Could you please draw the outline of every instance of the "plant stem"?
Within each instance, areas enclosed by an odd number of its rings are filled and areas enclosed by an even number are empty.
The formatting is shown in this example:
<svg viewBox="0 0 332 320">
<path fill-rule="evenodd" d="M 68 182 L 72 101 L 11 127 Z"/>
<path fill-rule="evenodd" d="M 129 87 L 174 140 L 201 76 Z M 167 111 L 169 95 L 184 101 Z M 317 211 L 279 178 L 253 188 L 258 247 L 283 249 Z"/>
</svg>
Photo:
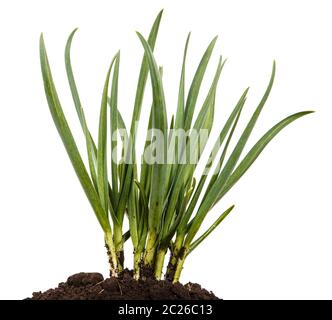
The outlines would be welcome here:
<svg viewBox="0 0 332 320">
<path fill-rule="evenodd" d="M 171 253 L 171 254 L 167 267 L 165 279 L 169 281 L 173 281 L 177 262 L 177 257 L 173 254 L 175 253 Z"/>
<path fill-rule="evenodd" d="M 142 258 L 142 251 L 136 250 L 134 252 L 134 274 L 133 276 L 135 280 L 139 280 L 140 276 L 140 270 Z"/>
<path fill-rule="evenodd" d="M 183 244 L 184 235 L 180 234 L 182 235 L 177 234 L 174 244 L 173 250 L 167 267 L 166 275 L 166 279 L 170 281 L 173 281 L 174 277 L 174 275 L 178 259 L 179 254 Z"/>
<path fill-rule="evenodd" d="M 174 277 L 173 282 L 174 283 L 178 282 L 181 275 L 181 274 L 185 260 L 187 256 L 188 251 L 190 250 L 186 249 L 188 248 L 182 247 L 180 251 L 178 260 L 177 261 Z"/>
<path fill-rule="evenodd" d="M 182 271 L 184 262 L 184 258 L 182 258 L 177 261 L 177 263 L 176 268 L 173 280 L 173 284 L 174 283 L 178 282 Z"/>
<path fill-rule="evenodd" d="M 163 264 L 164 266 L 164 261 L 167 250 L 165 249 L 159 249 L 157 252 L 156 257 L 154 273 L 156 279 L 159 280 L 161 279 Z"/>
<path fill-rule="evenodd" d="M 154 264 L 156 247 L 157 245 L 157 235 L 155 231 L 153 230 L 149 232 L 149 234 L 145 252 L 144 263 L 147 266 L 152 268 Z"/>
<path fill-rule="evenodd" d="M 110 269 L 110 275 L 114 277 L 117 277 L 118 275 L 118 264 L 117 257 L 113 240 L 112 233 L 113 232 L 109 231 L 105 233 L 105 245 L 107 249 L 108 259 L 109 257 Z"/>
<path fill-rule="evenodd" d="M 123 270 L 124 261 L 123 242 L 122 228 L 118 225 L 114 225 L 114 243 L 117 260 L 118 264 L 117 263 L 118 269 L 118 271 L 120 274 Z"/>
</svg>

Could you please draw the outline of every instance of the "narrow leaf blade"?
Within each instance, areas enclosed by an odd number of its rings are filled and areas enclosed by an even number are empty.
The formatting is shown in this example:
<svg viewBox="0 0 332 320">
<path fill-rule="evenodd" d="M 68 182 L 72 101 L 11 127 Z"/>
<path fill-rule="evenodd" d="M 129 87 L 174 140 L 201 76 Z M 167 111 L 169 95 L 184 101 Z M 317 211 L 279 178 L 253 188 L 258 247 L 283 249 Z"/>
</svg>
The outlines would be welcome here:
<svg viewBox="0 0 332 320">
<path fill-rule="evenodd" d="M 217 201 L 219 201 L 223 195 L 231 189 L 237 181 L 241 178 L 254 162 L 260 154 L 275 136 L 283 129 L 291 123 L 296 120 L 300 118 L 314 112 L 312 111 L 303 111 L 305 112 L 300 112 L 292 115 L 284 119 L 277 124 L 272 128 L 266 132 L 263 136 L 252 148 L 240 163 L 236 169 L 235 169 L 227 183 L 221 191 Z"/>
<path fill-rule="evenodd" d="M 220 215 L 218 219 L 214 222 L 206 232 L 190 245 L 189 253 L 188 254 L 192 252 L 196 247 L 210 235 L 215 229 L 228 215 L 233 209 L 234 207 L 234 205 L 233 205 Z"/>
<path fill-rule="evenodd" d="M 107 214 L 101 204 L 97 193 L 94 188 L 79 152 L 72 134 L 62 109 L 56 90 L 53 80 L 48 60 L 43 37 L 41 34 L 40 43 L 40 60 L 45 92 L 52 117 L 56 127 L 65 147 L 74 169 L 89 201 L 101 226 L 105 232 L 110 230 L 110 226 L 108 221 Z"/>
</svg>

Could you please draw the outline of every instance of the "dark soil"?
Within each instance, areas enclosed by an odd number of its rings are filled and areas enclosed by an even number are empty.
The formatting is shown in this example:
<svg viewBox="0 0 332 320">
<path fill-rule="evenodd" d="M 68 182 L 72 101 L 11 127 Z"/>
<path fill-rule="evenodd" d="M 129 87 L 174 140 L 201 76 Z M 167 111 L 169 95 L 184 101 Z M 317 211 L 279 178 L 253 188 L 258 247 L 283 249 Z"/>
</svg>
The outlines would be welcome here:
<svg viewBox="0 0 332 320">
<path fill-rule="evenodd" d="M 158 281 L 150 277 L 137 281 L 132 278 L 132 272 L 127 270 L 118 278 L 110 278 L 104 279 L 102 275 L 98 273 L 80 273 L 70 276 L 65 283 L 60 283 L 57 288 L 48 290 L 45 292 L 37 292 L 33 293 L 33 297 L 27 299 L 36 300 L 215 300 L 219 299 L 213 293 L 201 288 L 198 284 L 189 283 L 185 285 L 179 283 L 173 284 L 168 281 Z"/>
</svg>

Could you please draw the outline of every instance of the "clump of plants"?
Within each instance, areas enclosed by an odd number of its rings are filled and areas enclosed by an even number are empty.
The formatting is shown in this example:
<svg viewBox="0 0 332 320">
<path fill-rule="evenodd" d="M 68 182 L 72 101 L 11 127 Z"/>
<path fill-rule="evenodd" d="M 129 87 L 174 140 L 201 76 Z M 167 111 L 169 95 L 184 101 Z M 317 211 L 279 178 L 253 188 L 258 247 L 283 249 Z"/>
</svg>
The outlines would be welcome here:
<svg viewBox="0 0 332 320">
<path fill-rule="evenodd" d="M 73 74 L 70 52 L 75 30 L 70 34 L 65 50 L 65 65 L 73 101 L 86 143 L 87 166 L 83 161 L 62 108 L 53 80 L 43 38 L 40 38 L 40 59 L 46 97 L 54 122 L 81 184 L 104 233 L 112 277 L 118 277 L 124 269 L 124 244 L 129 238 L 133 245 L 133 278 L 138 279 L 144 278 L 148 269 L 157 280 L 162 279 L 163 265 L 167 263 L 166 279 L 175 282 L 179 281 L 185 260 L 226 217 L 234 209 L 233 205 L 226 209 L 208 229 L 199 233 L 204 220 L 214 207 L 245 173 L 272 139 L 284 128 L 295 120 L 310 113 L 310 111 L 296 113 L 280 121 L 263 135 L 246 154 L 242 156 L 245 147 L 271 91 L 275 75 L 275 63 L 266 89 L 260 101 L 235 142 L 233 137 L 247 99 L 248 89 L 245 89 L 223 125 L 218 124 L 221 129 L 201 175 L 197 176 L 197 165 L 201 160 L 213 125 L 218 82 L 226 60 L 220 57 L 207 93 L 201 92 L 201 85 L 217 39 L 213 39 L 202 56 L 188 90 L 186 90 L 186 58 L 189 45 L 190 33 L 186 40 L 178 90 L 178 99 L 176 111 L 169 121 L 162 80 L 162 72 L 153 53 L 162 15 L 161 11 L 155 20 L 147 39 L 137 33 L 145 53 L 140 68 L 130 127 L 126 128 L 118 101 L 118 88 L 120 68 L 120 51 L 114 56 L 107 72 L 101 100 L 98 136 L 96 140 L 89 129 Z M 152 102 L 144 149 L 139 158 L 137 148 L 137 127 L 140 119 L 147 80 L 150 79 L 152 90 Z M 198 106 L 198 96 L 205 94 L 204 102 Z M 129 223 L 129 231 L 123 229 L 125 218 Z M 164 261 L 169 251 L 171 260 Z M 206 133 L 202 139 L 201 131 Z"/>
</svg>

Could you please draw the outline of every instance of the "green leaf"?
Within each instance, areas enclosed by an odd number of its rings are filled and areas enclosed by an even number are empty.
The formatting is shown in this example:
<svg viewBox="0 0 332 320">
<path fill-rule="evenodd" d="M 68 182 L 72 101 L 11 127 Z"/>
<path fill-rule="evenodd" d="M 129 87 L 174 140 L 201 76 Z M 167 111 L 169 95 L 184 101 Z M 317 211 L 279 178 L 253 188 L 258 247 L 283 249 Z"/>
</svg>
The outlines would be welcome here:
<svg viewBox="0 0 332 320">
<path fill-rule="evenodd" d="M 206 232 L 204 232 L 202 236 L 201 236 L 195 241 L 191 244 L 189 250 L 188 254 L 192 252 L 202 241 L 206 239 L 208 235 L 210 235 L 215 228 L 222 222 L 233 209 L 234 207 L 234 205 L 233 205 L 220 215 L 218 219 L 214 222 Z"/>
<path fill-rule="evenodd" d="M 215 182 L 218 177 L 219 173 L 220 172 L 224 162 L 227 152 L 229 145 L 232 140 L 233 135 L 237 126 L 239 119 L 240 118 L 243 106 L 246 100 L 244 97 L 243 104 L 239 110 L 239 111 L 232 127 L 226 142 L 219 160 L 216 167 L 213 175 L 206 190 L 206 194 L 210 193 L 209 192 L 209 191 Z"/>
<path fill-rule="evenodd" d="M 144 151 L 147 150 L 147 149 L 151 142 L 152 136 L 152 127 L 153 108 L 153 103 L 152 103 L 150 111 L 149 121 L 148 123 L 147 132 L 145 140 L 145 143 L 141 160 L 141 183 L 143 187 L 146 192 L 148 199 L 149 197 L 150 189 L 150 185 L 151 169 L 150 171 L 151 166 L 147 163 L 145 158 L 144 157 Z"/>
<path fill-rule="evenodd" d="M 149 210 L 148 201 L 146 196 L 145 191 L 143 187 L 140 183 L 139 181 L 135 180 L 135 184 L 138 188 L 141 194 L 142 201 L 143 207 L 143 211 L 145 211 L 147 213 Z"/>
<path fill-rule="evenodd" d="M 141 158 L 141 183 L 146 193 L 147 198 L 149 200 L 151 183 L 150 184 L 151 177 L 152 165 L 151 165 L 147 163 L 145 158 L 144 157 L 144 151 L 147 150 L 148 146 L 151 144 L 152 138 L 153 117 L 153 113 L 154 107 L 152 102 L 150 110 L 149 120 L 148 125 L 144 148 L 143 150 L 143 154 Z M 161 67 L 159 67 L 160 76 L 162 77 L 163 73 L 163 71 Z"/>
<path fill-rule="evenodd" d="M 117 141 L 115 140 L 113 135 L 117 135 L 118 123 L 118 107 L 117 109 L 118 101 L 118 84 L 119 74 L 120 56 L 120 52 L 115 62 L 112 83 L 110 102 L 111 110 L 110 114 L 111 132 L 111 143 L 112 159 L 111 163 L 112 175 L 112 186 L 113 192 L 115 196 L 115 202 L 117 205 L 118 201 L 119 192 L 118 185 L 119 180 L 118 176 L 117 153 Z"/>
<path fill-rule="evenodd" d="M 87 125 L 84 112 L 82 107 L 74 77 L 71 62 L 71 58 L 70 54 L 72 41 L 77 29 L 75 29 L 70 35 L 67 41 L 65 52 L 65 63 L 67 76 L 72 96 L 76 110 L 86 141 L 86 146 L 87 150 L 89 167 L 92 180 L 94 184 L 95 188 L 97 188 L 96 160 L 97 156 L 97 149 L 94 141 L 91 135 Z"/>
<path fill-rule="evenodd" d="M 240 114 L 246 100 L 247 93 L 249 89 L 247 88 L 243 93 L 222 129 L 217 139 L 211 152 L 208 160 L 205 166 L 204 173 L 201 177 L 196 190 L 187 210 L 179 227 L 178 232 L 181 234 L 183 234 L 187 228 L 187 224 L 196 206 L 209 173 L 212 165 L 226 137 L 229 132 L 229 130 L 234 131 Z M 227 150 L 228 143 L 226 141 L 226 146 L 224 147 L 224 151 Z M 228 140 L 233 136 L 230 133 Z M 210 181 L 214 179 L 213 175 Z M 221 165 L 221 163 L 218 164 Z"/>
<path fill-rule="evenodd" d="M 188 47 L 191 34 L 192 33 L 189 33 L 186 40 L 183 57 L 182 67 L 180 80 L 178 97 L 178 101 L 176 114 L 175 127 L 176 129 L 180 129 L 184 128 L 184 123 L 185 103 L 185 82 L 186 64 L 186 60 Z"/>
<path fill-rule="evenodd" d="M 123 166 L 123 173 L 124 177 L 122 187 L 120 192 L 120 196 L 119 203 L 117 210 L 120 218 L 122 220 L 130 192 L 134 171 L 134 164 L 128 164 L 131 158 L 133 163 L 135 162 L 135 143 L 136 131 L 135 124 L 139 121 L 144 94 L 146 84 L 149 70 L 146 54 L 144 54 L 141 65 L 138 81 L 135 99 L 134 106 L 130 130 L 130 139 L 128 148 L 125 156 L 127 164 Z M 149 35 L 148 42 L 151 48 L 154 49 L 158 33 L 163 10 L 161 10 L 154 22 Z M 129 220 L 131 216 L 129 211 Z"/>
<path fill-rule="evenodd" d="M 135 123 L 139 120 L 140 116 L 143 98 L 148 75 L 149 71 L 149 67 L 147 54 L 145 53 L 143 57 L 137 87 L 135 99 L 134 108 L 131 125 L 130 132 L 131 136 L 135 136 Z M 160 25 L 161 17 L 162 19 L 163 10 L 161 10 L 155 20 L 151 29 L 148 39 L 148 44 L 153 52 L 155 45 Z"/>
<path fill-rule="evenodd" d="M 134 248 L 138 248 L 137 247 L 139 243 L 139 228 L 140 226 L 138 221 L 140 212 L 139 209 L 140 209 L 136 204 L 137 198 L 137 194 L 135 189 L 135 185 L 133 182 L 130 187 L 131 187 L 130 191 L 130 195 L 129 195 L 127 207 L 129 215 L 129 227 Z"/>
<path fill-rule="evenodd" d="M 128 134 L 126 127 L 120 112 L 117 109 L 118 125 L 119 130 L 122 130 L 124 137 L 121 133 L 122 146 L 122 150 L 121 155 L 122 159 L 124 159 L 126 151 L 126 149 L 129 137 Z M 125 176 L 124 167 L 125 163 L 124 165 L 124 160 L 120 162 L 118 166 L 120 182 L 120 190 L 122 190 L 122 187 L 124 182 Z"/>
<path fill-rule="evenodd" d="M 121 130 L 121 132 L 122 150 L 121 155 L 122 159 L 124 159 L 126 151 L 126 149 L 129 138 L 127 129 L 121 113 L 118 108 L 116 108 L 117 116 L 117 125 L 119 130 Z M 121 191 L 122 187 L 124 180 L 124 161 L 121 161 L 118 166 L 118 173 L 120 181 L 120 189 Z M 109 97 L 108 99 L 108 103 L 111 109 L 111 114 L 115 112 L 112 109 L 111 103 L 111 99 Z"/>
<path fill-rule="evenodd" d="M 286 118 L 281 121 L 268 131 L 263 136 L 252 148 L 234 171 L 230 177 L 227 183 L 221 191 L 217 201 L 219 201 L 234 185 L 243 175 L 249 168 L 257 158 L 271 140 L 284 128 L 297 119 L 313 112 L 314 111 L 306 111 L 304 112 L 300 112 L 292 115 Z"/>
<path fill-rule="evenodd" d="M 224 65 L 222 62 L 221 57 L 218 64 L 218 65 L 212 84 L 201 109 L 196 119 L 195 123 L 193 127 L 193 131 L 190 135 L 187 144 L 186 148 L 185 153 L 182 154 L 181 163 L 178 168 L 178 171 L 173 180 L 173 187 L 170 194 L 168 198 L 169 199 L 167 208 L 165 216 L 164 231 L 163 238 L 169 238 L 171 232 L 174 232 L 173 227 L 171 230 L 170 228 L 175 212 L 176 205 L 179 194 L 187 180 L 192 178 L 191 177 L 194 169 L 196 165 L 189 163 L 185 163 L 185 159 L 186 155 L 195 153 L 197 148 L 199 135 L 196 134 L 200 131 L 206 123 L 206 118 L 211 107 L 213 107 L 215 98 L 215 94 L 222 69 Z M 190 145 L 195 146 L 194 151 L 190 150 Z"/>
<path fill-rule="evenodd" d="M 150 46 L 140 33 L 137 34 L 144 48 L 148 60 L 150 72 L 153 96 L 153 129 L 158 129 L 163 135 L 164 142 L 163 148 L 164 156 L 163 160 L 165 161 L 165 159 L 167 148 L 167 118 L 164 94 L 160 72 L 159 71 Z M 152 168 L 151 195 L 150 202 L 149 225 L 150 229 L 158 230 L 163 209 L 163 204 L 165 189 L 162 182 L 165 181 L 166 167 L 164 163 L 163 164 L 155 163 Z"/>
<path fill-rule="evenodd" d="M 210 43 L 205 52 L 200 62 L 195 74 L 191 85 L 189 91 L 186 103 L 185 112 L 184 123 L 184 127 L 185 131 L 189 130 L 191 125 L 196 104 L 201 85 L 205 72 L 217 39 L 216 36 Z"/>
<path fill-rule="evenodd" d="M 165 101 L 164 93 L 163 89 L 161 76 L 151 48 L 149 44 L 139 32 L 136 32 L 142 44 L 149 63 L 150 72 L 152 88 L 153 98 L 153 128 L 160 130 L 163 134 L 167 134 L 167 119 Z"/>
<path fill-rule="evenodd" d="M 103 208 L 108 213 L 109 197 L 109 189 L 107 167 L 107 108 L 108 94 L 110 75 L 112 69 L 115 61 L 120 57 L 118 52 L 113 59 L 109 68 L 106 78 L 103 91 L 100 111 L 99 126 L 98 142 L 97 159 L 97 181 L 99 194 Z"/>
<path fill-rule="evenodd" d="M 123 243 L 125 243 L 130 237 L 130 230 L 126 231 L 123 235 Z"/>
<path fill-rule="evenodd" d="M 138 241 L 137 247 L 139 250 L 143 250 L 145 245 L 147 235 L 148 223 L 148 214 L 149 212 L 148 199 L 146 195 L 145 191 L 142 185 L 139 181 L 135 180 L 135 185 L 138 189 L 140 193 L 140 202 L 141 206 L 139 207 L 140 209 L 140 213 L 138 217 L 138 221 L 137 232 L 135 229 L 133 233 L 137 233 Z"/>
<path fill-rule="evenodd" d="M 43 35 L 40 36 L 40 60 L 45 92 L 52 117 L 56 127 L 62 140 L 75 171 L 89 201 L 104 232 L 109 232 L 111 229 L 108 220 L 108 214 L 103 208 L 97 193 L 94 187 L 81 157 L 74 139 L 62 109 L 56 90 L 53 80 L 47 56 Z"/>
<path fill-rule="evenodd" d="M 191 33 L 189 33 L 186 40 L 183 56 L 182 66 L 179 87 L 178 98 L 177 109 L 175 119 L 175 129 L 176 131 L 184 128 L 185 104 L 185 86 L 186 60 L 189 42 Z M 183 150 L 184 146 L 184 141 L 180 140 L 180 145 L 178 140 L 175 140 L 175 144 L 174 148 L 175 148 L 173 163 L 170 168 L 169 177 L 168 190 L 172 182 L 172 178 L 178 167 L 179 158 L 179 154 L 181 154 L 181 150 Z M 184 190 L 181 190 L 178 199 L 182 199 L 184 196 Z M 173 135 L 169 140 L 169 144 L 173 143 L 172 139 Z"/>
<path fill-rule="evenodd" d="M 220 191 L 223 187 L 227 181 L 237 163 L 253 129 L 262 110 L 272 88 L 273 83 L 275 75 L 275 63 L 273 63 L 272 73 L 270 79 L 268 86 L 259 104 L 242 134 L 239 140 L 225 165 L 214 184 L 210 189 L 208 193 L 206 193 L 204 198 L 194 219 L 193 220 L 188 232 L 185 242 L 187 246 L 188 246 L 197 232 L 206 215 L 212 206 L 218 198 Z"/>
</svg>

